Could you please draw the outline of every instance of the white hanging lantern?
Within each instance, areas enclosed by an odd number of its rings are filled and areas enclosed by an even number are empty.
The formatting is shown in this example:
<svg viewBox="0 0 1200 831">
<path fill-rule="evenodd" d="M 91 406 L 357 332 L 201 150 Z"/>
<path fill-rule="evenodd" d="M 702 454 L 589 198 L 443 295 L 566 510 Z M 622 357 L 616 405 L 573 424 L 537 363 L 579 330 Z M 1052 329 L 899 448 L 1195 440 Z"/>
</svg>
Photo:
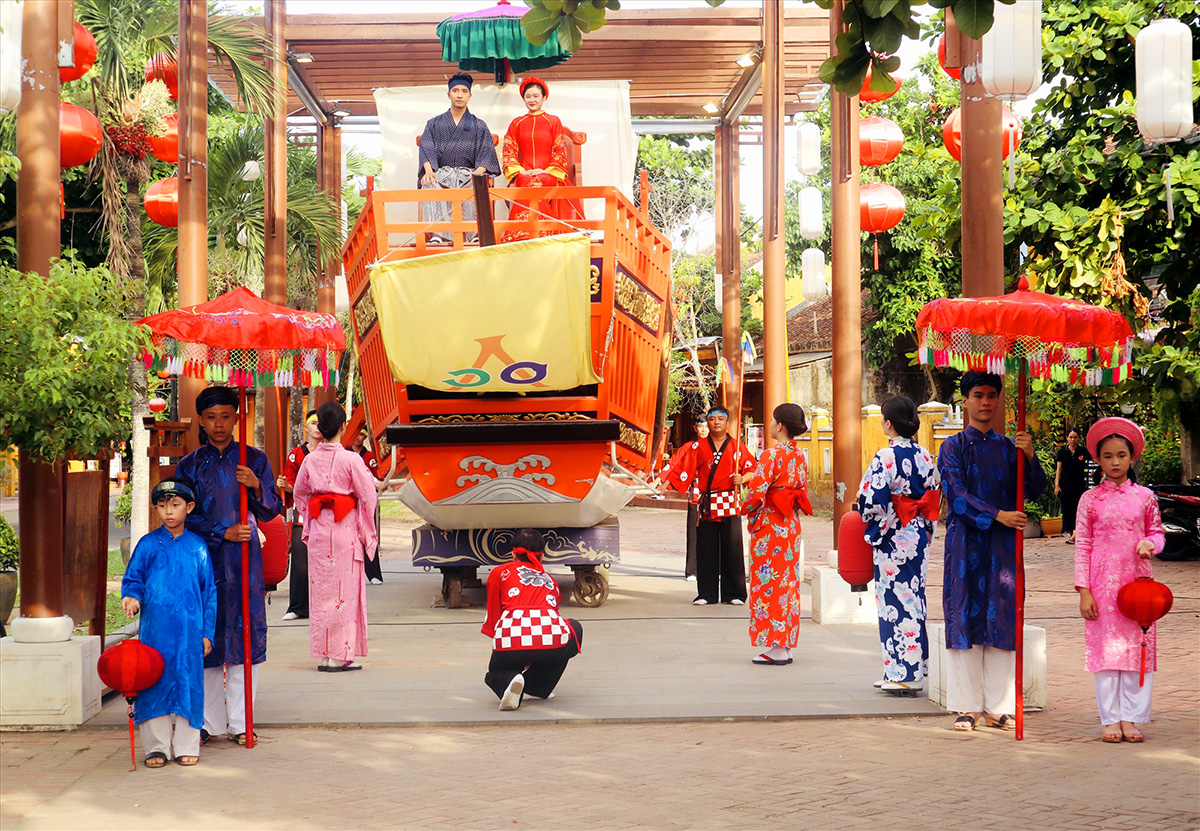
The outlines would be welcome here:
<svg viewBox="0 0 1200 831">
<path fill-rule="evenodd" d="M 262 177 L 262 166 L 257 160 L 247 160 L 244 164 L 240 172 L 240 179 L 247 182 L 256 181 Z"/>
<path fill-rule="evenodd" d="M 797 124 L 797 166 L 800 173 L 805 176 L 813 176 L 819 172 L 821 165 L 820 151 L 821 147 L 821 131 L 819 125 L 808 121 Z"/>
<path fill-rule="evenodd" d="M 1034 93 L 1042 84 L 1042 53 L 1041 0 L 1022 0 L 1010 5 L 999 3 L 994 4 L 994 23 L 982 39 L 982 53 L 980 69 L 980 78 L 989 96 L 1008 101 L 1020 100 Z"/>
<path fill-rule="evenodd" d="M 1188 26 L 1177 19 L 1163 19 L 1150 24 L 1138 33 L 1135 44 L 1137 121 L 1140 131 L 1152 142 L 1169 142 L 1178 140 L 1189 134 L 1194 126 L 1192 99 L 1192 35 Z M 1164 182 L 1169 223 L 1174 221 L 1170 182 L 1170 164 L 1164 166 Z"/>
<path fill-rule="evenodd" d="M 825 257 L 823 251 L 818 248 L 810 248 L 803 251 L 802 256 L 802 292 L 805 299 L 811 301 L 825 297 L 828 293 L 826 279 Z"/>
<path fill-rule="evenodd" d="M 823 205 L 821 191 L 814 187 L 804 187 L 799 194 L 799 209 L 800 231 L 802 238 L 809 240 L 816 240 L 824 236 L 823 219 Z"/>
<path fill-rule="evenodd" d="M 22 0 L 0 0 L 0 114 L 5 114 L 17 108 L 21 98 L 22 62 L 22 36 L 23 4 Z"/>
</svg>

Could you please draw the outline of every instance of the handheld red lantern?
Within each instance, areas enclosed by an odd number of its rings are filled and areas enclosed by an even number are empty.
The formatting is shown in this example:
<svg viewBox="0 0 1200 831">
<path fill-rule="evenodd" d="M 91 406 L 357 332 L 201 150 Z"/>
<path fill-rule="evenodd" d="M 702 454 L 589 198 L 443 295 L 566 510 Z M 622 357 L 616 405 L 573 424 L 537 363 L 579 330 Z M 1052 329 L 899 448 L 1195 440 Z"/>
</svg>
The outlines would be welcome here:
<svg viewBox="0 0 1200 831">
<path fill-rule="evenodd" d="M 258 526 L 265 538 L 261 548 L 263 564 L 264 584 L 268 591 L 274 590 L 287 574 L 289 562 L 287 525 L 281 515 L 267 522 L 260 522 Z"/>
<path fill-rule="evenodd" d="M 82 78 L 94 65 L 98 52 L 96 41 L 90 31 L 79 23 L 75 21 L 73 29 L 73 59 L 74 65 L 70 67 L 59 67 L 60 82 L 64 83 Z"/>
<path fill-rule="evenodd" d="M 839 574 L 851 587 L 853 592 L 863 592 L 874 578 L 873 551 L 865 539 L 866 525 L 859 511 L 850 511 L 843 515 L 839 524 L 837 544 Z"/>
<path fill-rule="evenodd" d="M 903 149 L 904 136 L 899 124 L 889 119 L 872 116 L 861 119 L 859 126 L 860 144 L 860 160 L 862 165 L 874 167 L 889 163 L 895 159 Z"/>
<path fill-rule="evenodd" d="M 178 227 L 178 177 L 172 177 L 152 183 L 147 190 L 144 199 L 144 206 L 147 214 L 151 220 L 166 227 Z"/>
<path fill-rule="evenodd" d="M 956 80 L 961 80 L 961 68 L 957 67 L 946 67 L 946 35 L 944 32 L 939 39 L 937 53 L 939 64 L 944 72 L 950 77 Z"/>
<path fill-rule="evenodd" d="M 179 138 L 178 129 L 178 113 L 172 113 L 164 118 L 165 130 L 161 136 L 148 136 L 152 154 L 159 160 L 170 163 L 177 163 Z"/>
<path fill-rule="evenodd" d="M 1120 613 L 1139 624 L 1143 632 L 1139 686 L 1144 686 L 1146 642 L 1149 627 L 1168 613 L 1173 604 L 1173 594 L 1167 586 L 1154 580 L 1150 577 L 1140 577 L 1122 587 L 1118 592 L 1117 603 Z"/>
<path fill-rule="evenodd" d="M 60 106 L 59 126 L 60 130 L 60 167 L 64 169 L 87 164 L 98 154 L 102 145 L 103 131 L 100 121 L 94 114 L 82 107 L 63 102 Z"/>
<path fill-rule="evenodd" d="M 160 52 L 151 57 L 146 63 L 144 75 L 145 81 L 159 80 L 165 84 L 172 100 L 178 100 L 178 67 L 175 53 Z"/>
<path fill-rule="evenodd" d="M 891 230 L 902 220 L 905 214 L 906 204 L 904 197 L 895 187 L 879 182 L 872 182 L 860 186 L 860 218 L 862 230 L 875 235 Z M 879 270 L 879 252 L 877 236 L 874 243 L 874 269 Z"/>
<path fill-rule="evenodd" d="M 136 639 L 128 639 L 107 650 L 100 656 L 97 667 L 99 676 L 105 685 L 120 692 L 127 699 L 132 770 L 136 770 L 133 704 L 137 694 L 156 683 L 164 672 L 165 662 L 160 652 Z"/>
<path fill-rule="evenodd" d="M 868 65 L 867 71 L 859 95 L 860 101 L 866 103 L 874 103 L 888 99 L 897 93 L 901 88 L 904 80 L 896 74 L 889 75 L 895 83 L 894 89 L 889 92 L 880 92 L 875 90 L 870 87 L 873 75 L 873 70 L 872 65 Z"/>
</svg>

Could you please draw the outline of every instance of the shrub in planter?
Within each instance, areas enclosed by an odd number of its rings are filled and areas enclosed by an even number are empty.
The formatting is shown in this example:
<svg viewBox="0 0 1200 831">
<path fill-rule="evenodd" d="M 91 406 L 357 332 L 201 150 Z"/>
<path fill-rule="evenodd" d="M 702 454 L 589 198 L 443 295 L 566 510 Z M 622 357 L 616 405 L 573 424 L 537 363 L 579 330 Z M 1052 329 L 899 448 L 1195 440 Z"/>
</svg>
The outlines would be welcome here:
<svg viewBox="0 0 1200 831">
<path fill-rule="evenodd" d="M 5 518 L 0 515 L 0 572 L 17 571 L 19 563 L 19 542 L 16 532 Z"/>
</svg>

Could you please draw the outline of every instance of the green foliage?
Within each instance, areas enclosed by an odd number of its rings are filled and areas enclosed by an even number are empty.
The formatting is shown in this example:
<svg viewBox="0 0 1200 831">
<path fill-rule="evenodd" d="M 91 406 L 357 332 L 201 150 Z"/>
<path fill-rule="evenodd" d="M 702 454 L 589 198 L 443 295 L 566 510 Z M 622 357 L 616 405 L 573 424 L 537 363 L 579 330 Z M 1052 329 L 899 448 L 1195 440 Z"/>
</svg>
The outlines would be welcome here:
<svg viewBox="0 0 1200 831">
<path fill-rule="evenodd" d="M 0 515 L 0 572 L 11 571 L 17 571 L 19 563 L 19 542 L 16 532 L 4 517 Z"/>
<path fill-rule="evenodd" d="M 145 335 L 122 319 L 113 292 L 114 278 L 105 267 L 87 268 L 65 259 L 52 263 L 49 278 L 0 265 L 0 341 L 6 345 L 0 352 L 0 446 L 16 445 L 35 458 L 54 461 L 72 454 L 84 456 L 95 452 L 129 431 L 118 417 L 123 403 L 131 396 L 129 365 Z"/>
<path fill-rule="evenodd" d="M 1138 474 L 1139 483 L 1146 486 L 1154 484 L 1178 484 L 1183 480 L 1181 458 L 1181 444 L 1178 421 L 1165 414 L 1146 424 L 1144 430 L 1146 441 L 1143 453 L 1140 459 Z"/>
<path fill-rule="evenodd" d="M 606 23 L 606 11 L 620 9 L 620 0 L 524 0 L 531 10 L 522 17 L 521 24 L 528 40 L 535 45 L 545 44 L 551 35 L 556 34 L 561 48 L 569 52 L 577 51 L 582 43 L 582 35 L 600 28 Z M 715 0 L 708 0 L 711 6 Z"/>
<path fill-rule="evenodd" d="M 127 483 L 116 501 L 114 508 L 112 512 L 112 516 L 117 527 L 121 528 L 130 522 L 132 511 L 132 486 Z"/>
<path fill-rule="evenodd" d="M 687 240 L 699 219 L 715 210 L 715 191 L 712 140 L 706 137 L 694 139 L 683 145 L 668 138 L 642 134 L 639 138 L 633 190 L 636 194 L 640 190 L 639 179 L 641 169 L 648 172 L 651 191 L 646 208 L 654 225 L 678 244 Z"/>
</svg>

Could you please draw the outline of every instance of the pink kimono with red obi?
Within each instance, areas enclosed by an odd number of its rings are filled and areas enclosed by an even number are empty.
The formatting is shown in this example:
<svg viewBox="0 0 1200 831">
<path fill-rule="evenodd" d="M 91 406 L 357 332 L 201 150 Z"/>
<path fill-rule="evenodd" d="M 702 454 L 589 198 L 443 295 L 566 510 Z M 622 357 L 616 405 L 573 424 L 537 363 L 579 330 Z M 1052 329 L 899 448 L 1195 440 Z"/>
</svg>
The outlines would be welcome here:
<svg viewBox="0 0 1200 831">
<path fill-rule="evenodd" d="M 345 662 L 367 654 L 366 585 L 364 571 L 364 556 L 376 556 L 378 540 L 374 522 L 377 495 L 373 477 L 357 454 L 335 442 L 323 442 L 303 460 L 294 488 L 295 504 L 304 521 L 303 538 L 308 547 L 310 655 Z"/>
</svg>

